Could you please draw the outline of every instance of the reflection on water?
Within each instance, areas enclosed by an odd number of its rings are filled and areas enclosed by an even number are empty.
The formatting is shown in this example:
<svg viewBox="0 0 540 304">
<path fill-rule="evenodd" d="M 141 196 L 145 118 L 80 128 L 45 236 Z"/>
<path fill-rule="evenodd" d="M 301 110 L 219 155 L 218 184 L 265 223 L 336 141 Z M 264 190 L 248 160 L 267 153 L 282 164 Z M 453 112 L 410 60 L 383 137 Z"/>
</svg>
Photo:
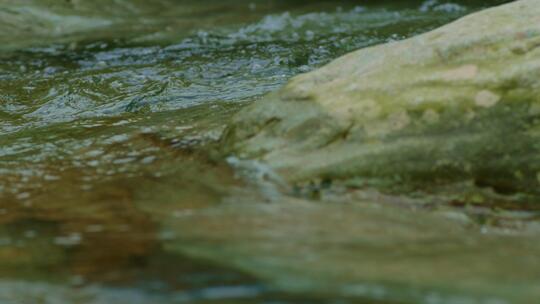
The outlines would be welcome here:
<svg viewBox="0 0 540 304">
<path fill-rule="evenodd" d="M 24 128 L 45 126 L 50 124 L 88 118 L 116 116 L 127 113 L 139 114 L 185 108 L 210 102 L 223 102 L 250 100 L 278 87 L 293 75 L 310 70 L 338 56 L 354 49 L 409 36 L 447 22 L 469 11 L 466 7 L 446 11 L 403 8 L 370 7 L 333 4 L 324 11 L 305 12 L 307 8 L 295 14 L 288 12 L 276 12 L 250 24 L 232 23 L 203 30 L 187 30 L 180 27 L 176 36 L 178 40 L 164 45 L 139 46 L 130 41 L 108 40 L 95 42 L 32 48 L 6 55 L 0 64 L 0 84 L 2 103 L 0 110 L 3 132 L 15 132 Z"/>
<path fill-rule="evenodd" d="M 192 216 L 223 204 L 223 199 L 253 197 L 253 203 L 266 200 L 259 197 L 259 188 L 248 185 L 224 162 L 216 160 L 208 146 L 218 138 L 228 118 L 242 107 L 281 85 L 293 75 L 311 70 L 346 52 L 362 47 L 410 36 L 445 23 L 480 7 L 439 1 L 360 5 L 352 1 L 341 2 L 261 1 L 223 3 L 219 1 L 204 3 L 157 1 L 151 5 L 138 1 L 114 1 L 109 11 L 101 12 L 92 2 L 72 1 L 52 5 L 48 14 L 41 13 L 50 1 L 28 1 L 36 7 L 20 5 L 15 0 L 0 3 L 0 14 L 9 21 L 14 29 L 20 27 L 17 23 L 42 18 L 54 26 L 56 20 L 73 21 L 62 15 L 74 5 L 85 21 L 75 16 L 77 29 L 61 28 L 58 35 L 44 38 L 38 45 L 30 45 L 33 36 L 10 37 L 0 34 L 0 41 L 14 41 L 0 56 L 0 303 L 190 303 L 194 302 L 247 303 L 347 303 L 346 297 L 333 301 L 337 296 L 316 298 L 301 293 L 294 296 L 282 294 L 277 287 L 238 268 L 222 267 L 201 258 L 186 257 L 180 245 L 204 239 L 190 229 Z M 243 224 L 233 217 L 225 228 L 211 220 L 204 222 L 207 240 L 220 240 L 233 226 Z M 247 229 L 272 231 L 267 224 L 250 223 Z"/>
</svg>

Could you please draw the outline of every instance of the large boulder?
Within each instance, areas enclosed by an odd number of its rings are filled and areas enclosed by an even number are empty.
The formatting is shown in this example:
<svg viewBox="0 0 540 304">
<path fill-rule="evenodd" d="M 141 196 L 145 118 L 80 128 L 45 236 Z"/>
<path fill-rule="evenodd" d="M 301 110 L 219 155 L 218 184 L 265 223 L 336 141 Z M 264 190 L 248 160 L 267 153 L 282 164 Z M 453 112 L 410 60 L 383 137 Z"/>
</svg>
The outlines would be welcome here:
<svg viewBox="0 0 540 304">
<path fill-rule="evenodd" d="M 494 189 L 496 193 L 513 194 L 520 192 L 535 195 L 539 193 L 540 145 L 540 0 L 521 0 L 470 15 L 446 26 L 410 39 L 367 48 L 348 54 L 313 72 L 295 77 L 281 90 L 268 96 L 239 113 L 223 135 L 222 144 L 227 155 L 233 154 L 243 158 L 262 160 L 292 183 L 329 179 L 363 185 L 428 187 L 472 180 L 475 185 Z"/>
</svg>

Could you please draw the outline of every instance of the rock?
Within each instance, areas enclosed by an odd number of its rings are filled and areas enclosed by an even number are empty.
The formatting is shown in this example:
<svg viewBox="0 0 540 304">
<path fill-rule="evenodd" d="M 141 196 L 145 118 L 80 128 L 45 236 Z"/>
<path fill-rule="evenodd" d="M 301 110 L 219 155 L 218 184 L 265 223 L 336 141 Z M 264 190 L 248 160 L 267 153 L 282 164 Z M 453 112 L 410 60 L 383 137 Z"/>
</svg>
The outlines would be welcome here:
<svg viewBox="0 0 540 304">
<path fill-rule="evenodd" d="M 222 138 L 223 152 L 244 158 L 262 160 L 293 184 L 318 179 L 331 179 L 340 181 L 361 180 L 364 185 L 424 187 L 469 180 L 482 187 L 490 187 L 502 194 L 522 192 L 532 195 L 539 195 L 540 149 L 539 105 L 540 98 L 540 0 L 522 0 L 470 15 L 446 26 L 410 39 L 367 48 L 348 54 L 315 71 L 295 77 L 284 88 L 247 108 L 236 115 Z"/>
<path fill-rule="evenodd" d="M 229 202 L 210 209 L 202 210 L 180 220 L 163 222 L 168 228 L 179 232 L 179 238 L 165 245 L 168 250 L 190 257 L 203 258 L 247 273 L 286 293 L 309 294 L 315 299 L 330 299 L 321 303 L 345 298 L 352 303 L 444 303 L 534 303 L 540 296 L 538 271 L 540 267 L 538 232 L 525 233 L 471 225 L 458 212 L 451 215 L 422 210 L 411 211 L 405 208 L 366 202 L 347 203 L 306 201 L 284 197 L 279 203 L 262 205 L 245 193 L 240 197 L 231 197 Z"/>
</svg>

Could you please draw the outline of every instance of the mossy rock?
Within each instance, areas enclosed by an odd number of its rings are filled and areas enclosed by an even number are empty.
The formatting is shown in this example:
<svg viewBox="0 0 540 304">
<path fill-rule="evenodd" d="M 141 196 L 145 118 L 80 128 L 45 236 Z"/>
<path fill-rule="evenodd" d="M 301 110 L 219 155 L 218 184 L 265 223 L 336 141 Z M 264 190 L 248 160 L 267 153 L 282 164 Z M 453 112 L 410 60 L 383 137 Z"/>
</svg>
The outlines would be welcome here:
<svg viewBox="0 0 540 304">
<path fill-rule="evenodd" d="M 247 108 L 235 117 L 222 138 L 223 152 L 245 158 L 262 160 L 293 184 L 316 179 L 329 179 L 345 181 L 361 180 L 366 185 L 423 188 L 470 180 L 482 187 L 490 187 L 502 194 L 524 193 L 535 196 L 539 195 L 540 149 L 540 24 L 540 0 L 522 0 L 473 14 L 441 28 L 413 38 L 364 49 L 348 54 L 315 71 L 295 77 L 284 88 Z"/>
</svg>

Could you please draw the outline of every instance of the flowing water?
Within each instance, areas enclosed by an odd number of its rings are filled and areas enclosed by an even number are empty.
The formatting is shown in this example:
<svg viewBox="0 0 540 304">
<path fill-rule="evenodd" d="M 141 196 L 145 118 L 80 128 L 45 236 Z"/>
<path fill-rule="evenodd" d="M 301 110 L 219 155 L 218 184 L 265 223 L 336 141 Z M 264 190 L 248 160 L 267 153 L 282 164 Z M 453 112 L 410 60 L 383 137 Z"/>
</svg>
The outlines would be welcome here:
<svg viewBox="0 0 540 304">
<path fill-rule="evenodd" d="M 292 76 L 314 69 L 347 52 L 367 46 L 405 38 L 434 28 L 488 5 L 480 2 L 412 1 L 226 1 L 87 1 L 0 1 L 0 43 L 0 246 L 0 303 L 358 303 L 359 298 L 384 299 L 387 292 L 411 298 L 403 285 L 387 291 L 376 285 L 385 280 L 384 274 L 365 284 L 361 292 L 341 292 L 327 284 L 318 285 L 302 278 L 335 277 L 326 266 L 319 269 L 306 262 L 317 255 L 312 251 L 341 233 L 333 230 L 315 231 L 315 226 L 332 227 L 312 208 L 323 208 L 318 212 L 342 214 L 347 222 L 346 209 L 306 206 L 304 211 L 297 210 L 304 202 L 281 205 L 279 186 L 257 183 L 263 169 L 244 168 L 243 163 L 230 159 L 229 163 L 216 158 L 209 147 L 218 139 L 230 115 L 284 84 Z M 276 215 L 282 207 L 286 213 L 312 216 L 297 225 Z M 448 246 L 460 246 L 462 240 L 452 230 Z M 287 240 L 286 235 L 297 228 L 303 232 Z M 435 286 L 453 283 L 451 274 Z M 266 238 L 273 240 L 252 248 L 248 246 Z M 429 280 L 419 275 L 410 282 L 424 282 Z M 361 253 L 376 260 L 377 251 Z M 478 282 L 476 293 L 489 288 Z M 347 252 L 362 255 L 353 246 Z M 487 251 L 494 241 L 485 239 Z M 251 222 L 250 213 L 261 221 Z M 435 302 L 428 303 L 477 303 L 473 302 Z"/>
</svg>

